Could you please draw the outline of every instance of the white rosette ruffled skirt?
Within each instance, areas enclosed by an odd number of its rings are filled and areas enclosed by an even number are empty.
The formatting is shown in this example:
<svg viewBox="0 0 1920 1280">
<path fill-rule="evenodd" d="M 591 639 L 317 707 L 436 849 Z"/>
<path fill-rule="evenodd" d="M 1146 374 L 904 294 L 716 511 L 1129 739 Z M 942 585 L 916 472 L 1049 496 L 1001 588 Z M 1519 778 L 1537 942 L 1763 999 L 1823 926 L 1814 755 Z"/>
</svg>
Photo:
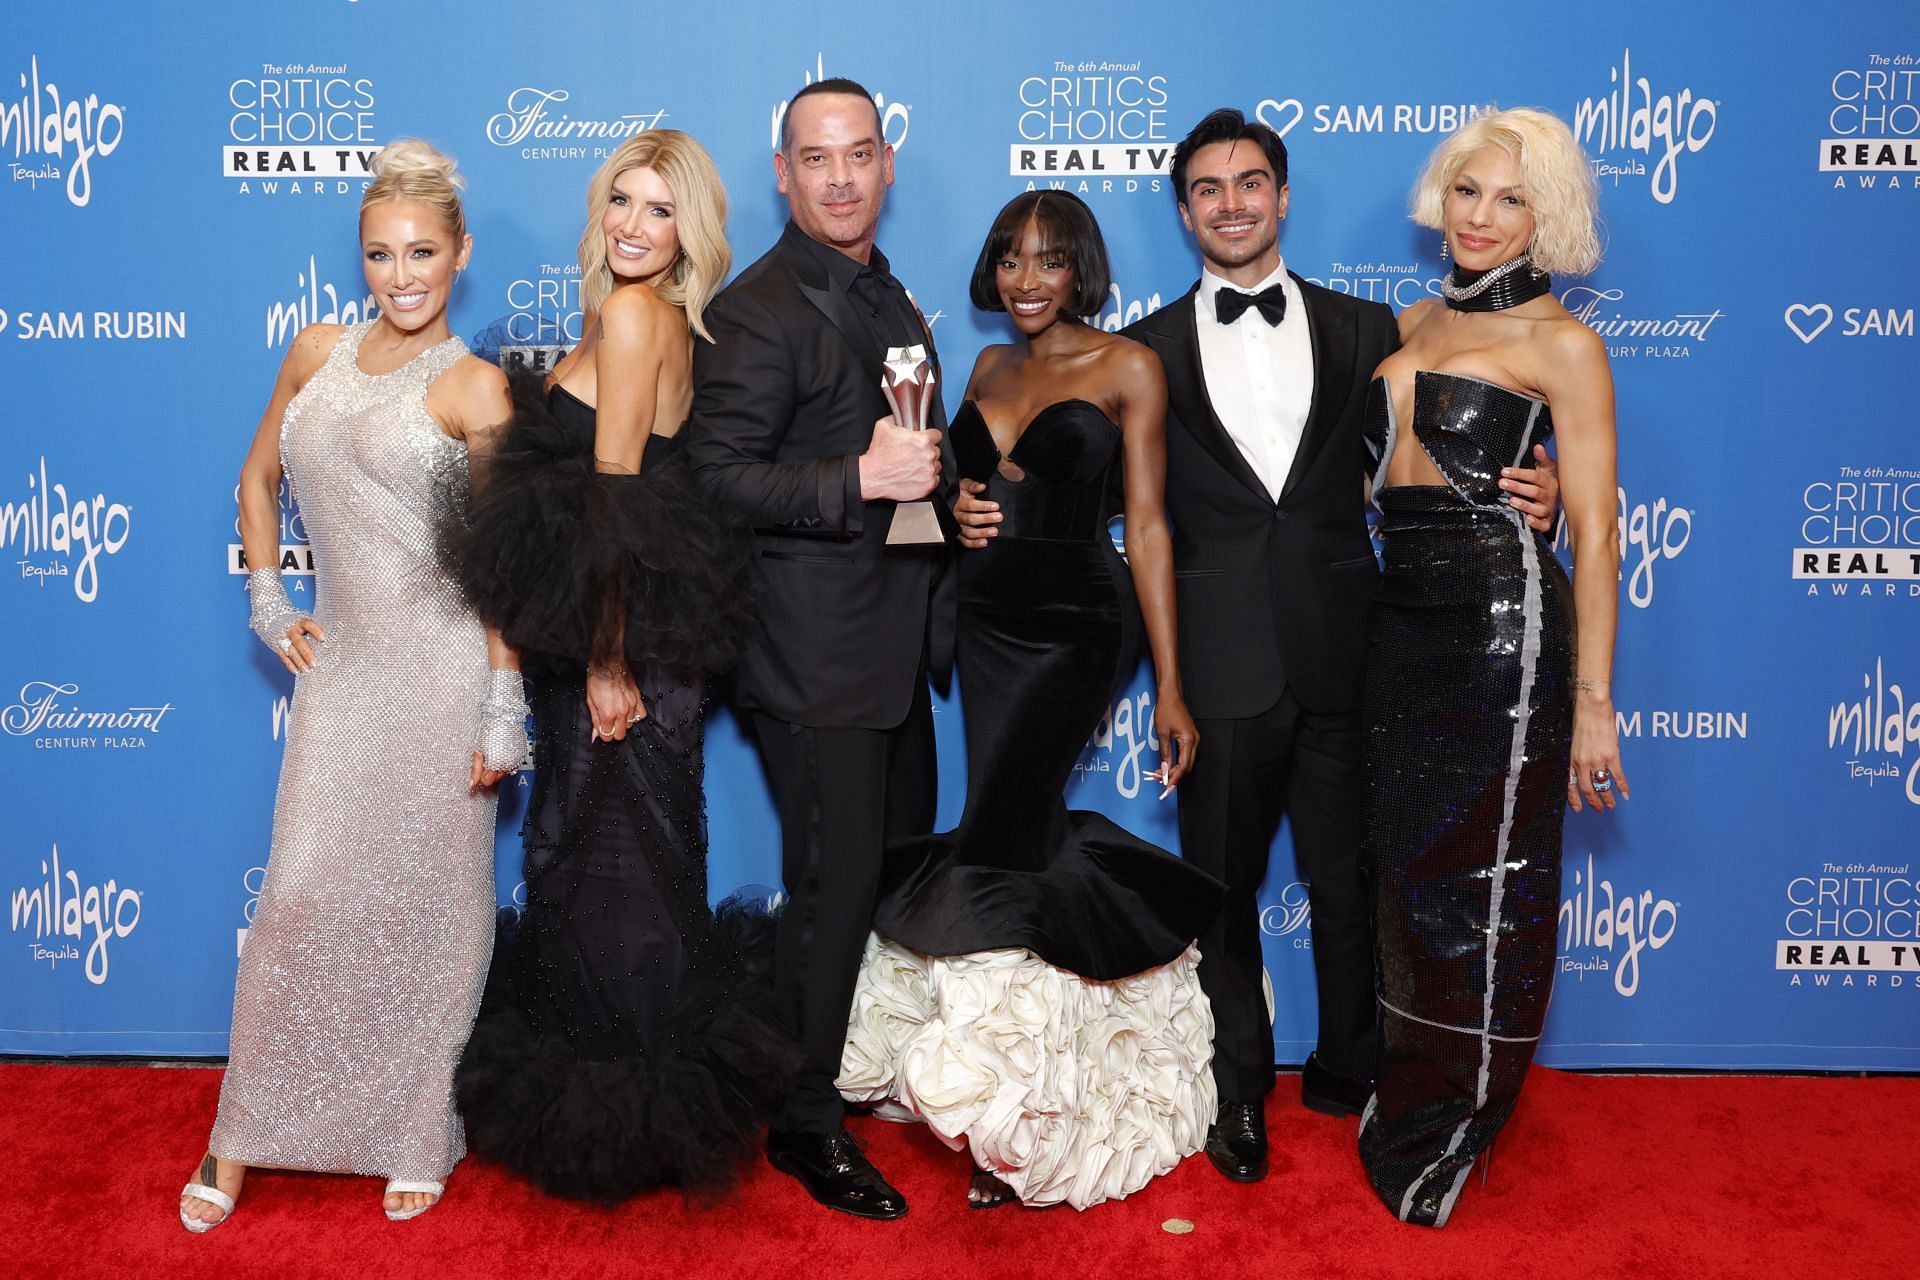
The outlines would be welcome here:
<svg viewBox="0 0 1920 1280">
<path fill-rule="evenodd" d="M 1218 1103 L 1210 1066 L 1215 1023 L 1197 977 L 1198 949 L 1191 947 L 1167 964 L 1113 982 L 1092 981 L 1047 963 L 1021 948 L 947 957 L 923 956 L 875 934 L 869 938 L 855 995 L 838 1086 L 845 1098 L 924 1121 L 951 1148 L 969 1147 L 975 1163 L 1002 1178 L 1027 1205 L 1068 1204 L 1078 1209 L 1132 1194 L 1201 1148 Z"/>
</svg>

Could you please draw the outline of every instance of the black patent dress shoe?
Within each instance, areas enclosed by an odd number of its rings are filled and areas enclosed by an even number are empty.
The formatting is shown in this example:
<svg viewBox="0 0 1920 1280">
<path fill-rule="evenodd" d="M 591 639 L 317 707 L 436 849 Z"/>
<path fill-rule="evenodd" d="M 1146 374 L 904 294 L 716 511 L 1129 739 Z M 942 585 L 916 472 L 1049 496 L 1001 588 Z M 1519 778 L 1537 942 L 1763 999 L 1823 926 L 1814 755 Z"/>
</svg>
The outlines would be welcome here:
<svg viewBox="0 0 1920 1280">
<path fill-rule="evenodd" d="M 835 1210 L 866 1219 L 889 1220 L 904 1216 L 909 1208 L 903 1195 L 889 1184 L 844 1130 L 827 1133 L 783 1133 L 770 1131 L 767 1140 L 768 1157 L 773 1167 L 797 1179 L 815 1200 Z"/>
<path fill-rule="evenodd" d="M 1374 1090 L 1370 1080 L 1348 1078 L 1334 1075 L 1320 1064 L 1316 1055 L 1311 1054 L 1302 1069 L 1301 1092 L 1303 1106 L 1313 1111 L 1334 1116 L 1360 1116 L 1363 1112 Z"/>
<path fill-rule="evenodd" d="M 1268 1147 L 1261 1104 L 1221 1103 L 1214 1126 L 1209 1129 L 1205 1150 L 1214 1167 L 1229 1180 L 1245 1183 L 1258 1182 L 1268 1171 Z"/>
</svg>

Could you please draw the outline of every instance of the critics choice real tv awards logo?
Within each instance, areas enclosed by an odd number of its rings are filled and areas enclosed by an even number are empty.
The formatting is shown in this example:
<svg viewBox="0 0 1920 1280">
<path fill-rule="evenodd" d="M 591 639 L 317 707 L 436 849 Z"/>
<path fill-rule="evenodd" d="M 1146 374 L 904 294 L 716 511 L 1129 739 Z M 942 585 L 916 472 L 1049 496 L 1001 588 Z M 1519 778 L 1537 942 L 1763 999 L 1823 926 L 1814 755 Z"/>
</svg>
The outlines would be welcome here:
<svg viewBox="0 0 1920 1280">
<path fill-rule="evenodd" d="M 37 191 L 41 183 L 62 183 L 67 200 L 76 207 L 86 207 L 92 198 L 93 161 L 114 155 L 124 138 L 124 107 L 87 88 L 62 83 L 51 77 L 58 73 L 51 65 L 44 74 L 37 55 L 29 55 L 27 66 L 17 73 L 17 88 L 0 101 L 0 150 L 11 157 L 5 163 L 10 179 Z"/>
<path fill-rule="evenodd" d="M 1026 188 L 1068 190 L 1077 194 L 1163 192 L 1178 137 L 1168 114 L 1169 80 L 1140 61 L 1055 60 L 1046 72 L 1023 77 L 1017 84 L 1009 175 L 1026 180 Z"/>
<path fill-rule="evenodd" d="M 64 962 L 79 962 L 89 984 L 102 985 L 110 978 L 110 944 L 131 936 L 141 920 L 143 894 L 109 879 L 99 883 L 86 879 L 70 864 L 65 866 L 57 843 L 48 857 L 38 859 L 38 876 L 29 873 L 28 883 L 12 889 L 9 905 L 10 927 L 16 942 L 23 943 L 32 962 L 45 964 L 57 971 Z"/>
<path fill-rule="evenodd" d="M 1785 884 L 1782 935 L 1775 943 L 1775 970 L 1789 973 L 1789 987 L 1920 990 L 1920 906 L 1911 860 L 1888 863 L 1823 861 L 1817 873 L 1794 877 Z"/>
<path fill-rule="evenodd" d="M 222 174 L 238 182 L 237 192 L 248 195 L 358 194 L 371 178 L 373 162 L 380 150 L 375 114 L 377 97 L 372 80 L 352 75 L 347 65 L 262 63 L 258 74 L 232 80 L 227 89 L 229 143 L 222 148 Z"/>
<path fill-rule="evenodd" d="M 1719 102 L 1703 97 L 1692 87 L 1672 87 L 1668 81 L 1637 74 L 1631 48 L 1624 49 L 1616 66 L 1608 70 L 1609 87 L 1604 93 L 1583 98 L 1574 107 L 1571 125 L 1574 136 L 1588 152 L 1596 179 L 1615 186 L 1645 178 L 1650 196 L 1658 203 L 1671 204 L 1678 194 L 1682 158 L 1698 154 L 1709 145 L 1717 129 Z"/>
<path fill-rule="evenodd" d="M 1909 189 L 1920 182 L 1920 70 L 1914 53 L 1868 53 L 1861 63 L 1837 69 L 1828 83 L 1830 97 L 1819 146 L 1818 171 L 1829 176 L 1833 189 L 1888 190 Z"/>
<path fill-rule="evenodd" d="M 546 374 L 580 342 L 584 324 L 580 268 L 577 263 L 540 262 L 508 281 L 503 298 L 510 310 L 473 344 L 475 351 L 497 354 L 497 362 L 509 372 Z"/>
<path fill-rule="evenodd" d="M 1799 533 L 1792 551 L 1792 578 L 1804 582 L 1807 597 L 1856 599 L 1870 597 L 1920 599 L 1920 467 L 1888 466 L 1839 467 L 1834 477 L 1814 480 L 1801 488 Z"/>
<path fill-rule="evenodd" d="M 305 535 L 303 518 L 299 512 L 290 478 L 284 472 L 277 491 L 278 537 L 281 573 L 299 578 L 311 577 L 314 572 L 311 548 Z M 229 574 L 244 576 L 250 572 L 242 542 L 237 541 L 227 544 L 227 565 Z M 304 608 L 312 608 L 306 597 L 309 587 L 304 580 L 287 583 L 287 589 L 296 604 Z M 232 527 L 235 538 L 239 538 L 241 530 L 238 514 L 239 490 L 237 484 L 234 490 L 236 514 Z"/>
</svg>

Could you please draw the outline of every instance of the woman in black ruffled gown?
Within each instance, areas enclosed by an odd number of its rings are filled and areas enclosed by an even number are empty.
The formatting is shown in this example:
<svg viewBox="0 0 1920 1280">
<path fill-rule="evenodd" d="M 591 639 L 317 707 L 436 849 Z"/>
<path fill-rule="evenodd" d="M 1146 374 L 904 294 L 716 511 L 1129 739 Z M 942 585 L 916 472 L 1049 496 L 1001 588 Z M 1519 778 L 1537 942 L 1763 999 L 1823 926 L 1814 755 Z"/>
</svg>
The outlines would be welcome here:
<svg viewBox="0 0 1920 1280">
<path fill-rule="evenodd" d="M 473 1150 L 507 1163 L 553 1194 L 614 1200 L 655 1185 L 725 1186 L 784 1088 L 794 1055 L 775 1023 L 765 970 L 749 960 L 771 937 L 743 906 L 708 907 L 702 745 L 706 676 L 729 665 L 752 623 L 741 552 L 692 492 L 674 434 L 691 401 L 691 342 L 728 265 L 724 194 L 709 155 L 685 133 L 656 129 L 625 142 L 594 177 L 581 253 L 585 334 L 548 382 L 515 385 L 516 415 L 504 443 L 475 475 L 472 517 L 453 554 L 476 608 L 522 653 L 533 705 L 535 777 L 525 829 L 527 906 L 517 921 L 506 918 L 481 1013 L 456 1079 Z"/>
<path fill-rule="evenodd" d="M 1358 1136 L 1360 1153 L 1375 1192 L 1401 1220 L 1439 1227 L 1447 1221 L 1472 1165 L 1511 1116 L 1543 1027 L 1554 971 L 1563 807 L 1610 809 L 1625 795 L 1610 690 L 1618 569 L 1613 393 L 1603 342 L 1552 297 L 1549 270 L 1589 271 L 1598 262 L 1594 186 L 1584 157 L 1563 123 L 1541 112 L 1518 109 L 1479 117 L 1440 147 L 1416 191 L 1415 219 L 1442 231 L 1455 262 L 1442 303 L 1421 303 L 1400 316 L 1403 347 L 1380 366 L 1370 402 L 1368 437 L 1377 465 L 1373 487 L 1383 516 L 1385 571 L 1370 621 L 1365 710 L 1369 788 L 1366 842 L 1376 874 L 1383 1063 Z M 1576 563 L 1572 580 L 1499 490 L 1501 468 L 1518 466 L 1558 428 L 1561 492 Z"/>
<path fill-rule="evenodd" d="M 1198 734 L 1181 696 L 1176 658 L 1171 545 L 1163 511 L 1165 381 L 1157 359 L 1143 346 L 1083 323 L 1107 298 L 1108 263 L 1093 215 L 1073 196 L 1051 191 L 1017 197 L 997 218 L 972 278 L 975 306 L 1009 312 L 1024 341 L 982 352 L 949 435 L 970 491 L 999 504 L 994 536 L 959 554 L 960 623 L 957 650 L 968 752 L 968 797 L 958 828 L 892 847 L 855 1003 L 840 1088 L 851 1099 L 906 1107 L 952 1145 L 969 1145 L 977 1168 L 970 1203 L 1089 1204 L 1129 1194 L 1200 1147 L 1216 1107 L 1210 1070 L 1212 1017 L 1197 981 L 1192 943 L 1218 909 L 1222 885 L 1094 812 L 1068 812 L 1061 794 L 1086 743 L 1137 662 L 1141 611 L 1158 679 L 1155 716 L 1162 769 L 1146 777 L 1170 790 L 1192 766 Z M 1124 508 L 1128 561 L 1115 551 L 1107 523 Z"/>
</svg>

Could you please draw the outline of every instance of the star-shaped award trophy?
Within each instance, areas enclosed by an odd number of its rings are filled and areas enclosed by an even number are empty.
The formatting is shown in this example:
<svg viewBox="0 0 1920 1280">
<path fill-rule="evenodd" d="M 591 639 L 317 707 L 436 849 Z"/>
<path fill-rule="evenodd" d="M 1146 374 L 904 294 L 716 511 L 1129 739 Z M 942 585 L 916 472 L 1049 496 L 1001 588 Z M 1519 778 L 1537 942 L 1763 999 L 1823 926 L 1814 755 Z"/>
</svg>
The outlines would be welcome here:
<svg viewBox="0 0 1920 1280">
<path fill-rule="evenodd" d="M 937 381 L 926 347 L 916 343 L 906 347 L 889 347 L 883 364 L 882 387 L 897 426 L 916 431 L 926 430 Z M 885 541 L 889 545 L 939 545 L 948 539 L 934 501 L 923 500 L 898 503 Z"/>
</svg>

